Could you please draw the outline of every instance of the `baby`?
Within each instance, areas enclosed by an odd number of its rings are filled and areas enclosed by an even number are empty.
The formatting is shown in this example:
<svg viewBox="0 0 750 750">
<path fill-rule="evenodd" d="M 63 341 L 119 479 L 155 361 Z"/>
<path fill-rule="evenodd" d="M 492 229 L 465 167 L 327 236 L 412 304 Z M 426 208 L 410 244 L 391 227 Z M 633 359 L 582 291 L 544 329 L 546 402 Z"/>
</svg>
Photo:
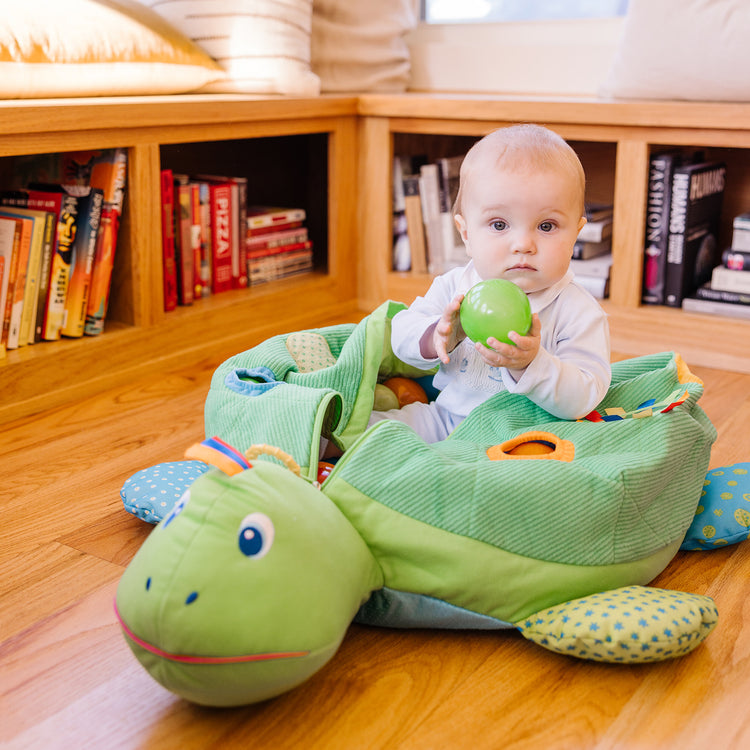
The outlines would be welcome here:
<svg viewBox="0 0 750 750">
<path fill-rule="evenodd" d="M 432 404 L 417 403 L 386 412 L 373 412 L 371 424 L 381 419 L 397 419 L 410 425 L 428 442 L 443 441 L 476 406 L 502 390 L 525 396 L 558 419 L 579 419 L 594 409 L 606 393 L 611 377 L 608 321 L 599 303 L 575 281 L 569 267 L 576 238 L 585 221 L 584 212 L 585 173 L 576 154 L 562 138 L 540 125 L 519 125 L 495 130 L 471 147 L 462 164 L 454 218 L 471 262 L 435 278 L 425 297 L 418 297 L 409 308 L 398 313 L 392 321 L 392 349 L 401 360 L 424 370 L 440 365 L 433 382 L 440 393 Z M 464 295 L 476 282 L 492 278 L 510 279 L 528 295 L 533 315 L 531 330 L 524 336 L 512 331 L 510 345 L 489 338 L 489 347 L 468 340 L 460 325 L 459 310 Z"/>
</svg>

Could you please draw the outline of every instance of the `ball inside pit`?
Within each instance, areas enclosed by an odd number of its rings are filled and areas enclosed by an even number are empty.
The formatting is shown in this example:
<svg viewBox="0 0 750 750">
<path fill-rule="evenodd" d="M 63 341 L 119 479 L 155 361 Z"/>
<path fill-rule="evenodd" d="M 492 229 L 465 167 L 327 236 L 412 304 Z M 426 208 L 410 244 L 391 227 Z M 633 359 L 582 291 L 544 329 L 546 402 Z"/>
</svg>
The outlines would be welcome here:
<svg viewBox="0 0 750 750">
<path fill-rule="evenodd" d="M 503 279 L 488 279 L 475 284 L 465 295 L 460 308 L 460 320 L 462 328 L 469 338 L 486 346 L 488 338 L 494 338 L 503 343 L 514 344 L 507 336 L 512 330 L 525 336 L 531 328 L 532 316 L 528 297 L 516 284 Z"/>
</svg>

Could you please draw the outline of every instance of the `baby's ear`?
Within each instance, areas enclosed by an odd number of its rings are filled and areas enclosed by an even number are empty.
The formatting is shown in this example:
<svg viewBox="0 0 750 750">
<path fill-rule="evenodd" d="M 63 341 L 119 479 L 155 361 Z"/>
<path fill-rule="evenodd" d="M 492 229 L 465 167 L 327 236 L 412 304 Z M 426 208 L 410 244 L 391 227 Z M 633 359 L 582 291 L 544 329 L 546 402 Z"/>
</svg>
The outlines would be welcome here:
<svg viewBox="0 0 750 750">
<path fill-rule="evenodd" d="M 462 215 L 458 213 L 454 215 L 454 221 L 460 235 L 465 245 L 468 243 L 468 238 L 466 221 Z"/>
<path fill-rule="evenodd" d="M 582 216 L 580 220 L 579 219 L 578 230 L 576 231 L 580 232 L 583 227 L 587 222 L 586 216 Z"/>
</svg>

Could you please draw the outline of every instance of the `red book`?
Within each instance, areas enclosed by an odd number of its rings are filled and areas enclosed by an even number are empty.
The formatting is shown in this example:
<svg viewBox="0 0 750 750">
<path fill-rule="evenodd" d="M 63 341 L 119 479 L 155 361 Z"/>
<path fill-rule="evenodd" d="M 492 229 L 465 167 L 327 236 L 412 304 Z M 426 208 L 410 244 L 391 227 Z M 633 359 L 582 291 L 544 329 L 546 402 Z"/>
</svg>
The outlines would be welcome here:
<svg viewBox="0 0 750 750">
<path fill-rule="evenodd" d="M 228 183 L 212 183 L 209 188 L 210 194 L 210 220 L 212 243 L 212 293 L 218 293 L 232 289 L 233 284 L 232 277 L 232 250 L 234 231 L 232 219 L 232 186 Z"/>
<path fill-rule="evenodd" d="M 298 226 L 306 219 L 306 211 L 301 208 L 289 208 L 266 206 L 248 206 L 247 211 L 247 232 L 252 235 L 258 233 L 258 230 L 275 231 L 283 227 Z"/>
<path fill-rule="evenodd" d="M 161 169 L 162 238 L 164 309 L 168 311 L 175 309 L 177 305 L 177 274 L 175 256 L 174 229 L 174 190 L 172 170 L 168 169 Z"/>
</svg>

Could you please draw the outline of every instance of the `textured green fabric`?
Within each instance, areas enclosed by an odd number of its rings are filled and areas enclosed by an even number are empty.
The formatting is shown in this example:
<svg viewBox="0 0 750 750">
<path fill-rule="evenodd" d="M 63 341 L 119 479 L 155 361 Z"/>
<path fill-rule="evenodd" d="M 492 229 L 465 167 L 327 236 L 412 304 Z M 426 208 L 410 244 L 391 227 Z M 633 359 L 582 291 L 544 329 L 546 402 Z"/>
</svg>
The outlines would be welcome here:
<svg viewBox="0 0 750 750">
<path fill-rule="evenodd" d="M 299 463 L 308 476 L 313 477 L 316 471 L 319 440 L 321 436 L 331 439 L 343 449 L 348 448 L 366 428 L 373 402 L 375 385 L 378 380 L 391 375 L 425 375 L 394 358 L 390 346 L 390 319 L 405 305 L 387 301 L 358 324 L 345 324 L 308 331 L 327 340 L 335 365 L 302 373 L 287 345 L 288 338 L 298 339 L 298 334 L 284 334 L 273 337 L 253 348 L 227 359 L 214 373 L 205 405 L 205 437 L 218 436 L 241 451 L 256 443 L 268 443 L 283 449 Z M 252 380 L 242 373 L 266 367 L 280 384 L 266 389 L 259 395 L 246 395 L 227 386 L 228 379 Z"/>
<path fill-rule="evenodd" d="M 577 565 L 613 565 L 642 559 L 683 540 L 698 503 L 716 431 L 696 402 L 703 389 L 698 382 L 679 383 L 674 356 L 666 353 L 614 365 L 614 392 L 609 393 L 602 404 L 632 412 L 648 398 L 660 399 L 676 390 L 689 392 L 687 401 L 665 413 L 610 422 L 564 421 L 553 417 L 523 397 L 501 392 L 474 411 L 445 442 L 428 445 L 402 423 L 389 421 L 376 424 L 343 460 L 333 473 L 365 496 L 426 524 L 518 554 L 540 560 Z M 528 431 L 546 431 L 575 444 L 575 459 L 569 463 L 550 460 L 521 460 L 489 461 L 486 449 Z"/>
<path fill-rule="evenodd" d="M 341 472 L 334 472 L 325 485 L 325 492 L 338 506 L 362 536 L 381 568 L 385 586 L 395 590 L 417 593 L 439 599 L 462 608 L 508 622 L 515 622 L 563 600 L 633 583 L 647 583 L 666 567 L 678 549 L 679 542 L 664 547 L 641 559 L 615 564 L 594 565 L 564 564 L 525 557 L 487 543 L 449 532 L 401 513 L 371 499 L 344 480 Z"/>
</svg>

